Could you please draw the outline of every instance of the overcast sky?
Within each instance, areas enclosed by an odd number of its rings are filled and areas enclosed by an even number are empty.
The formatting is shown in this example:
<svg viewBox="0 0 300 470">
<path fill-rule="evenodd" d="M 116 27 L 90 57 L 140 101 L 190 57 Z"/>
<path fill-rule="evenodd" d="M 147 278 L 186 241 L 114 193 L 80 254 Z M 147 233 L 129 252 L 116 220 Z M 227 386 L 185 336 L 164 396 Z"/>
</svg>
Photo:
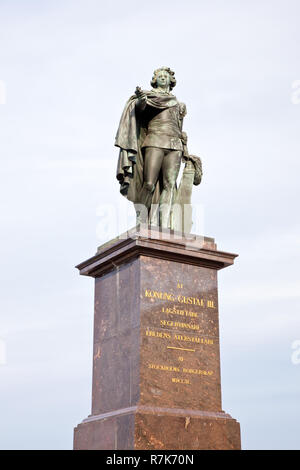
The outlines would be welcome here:
<svg viewBox="0 0 300 470">
<path fill-rule="evenodd" d="M 148 90 L 153 70 L 162 65 L 170 66 L 176 73 L 177 85 L 173 92 L 187 107 L 185 129 L 189 137 L 189 151 L 202 157 L 204 170 L 203 183 L 194 190 L 193 203 L 203 209 L 204 235 L 214 237 L 220 249 L 240 254 L 235 265 L 219 273 L 219 288 L 223 409 L 241 422 L 243 449 L 299 449 L 300 341 L 299 300 L 300 225 L 299 221 L 300 127 L 299 0 L 216 0 L 112 1 L 90 0 L 30 1 L 0 0 L 0 116 L 1 196 L 0 347 L 0 447 L 4 449 L 72 449 L 73 428 L 90 413 L 93 317 L 93 279 L 79 276 L 74 266 L 94 254 L 98 245 L 118 234 L 122 224 L 107 224 L 107 211 L 112 210 L 114 221 L 130 204 L 119 195 L 115 174 L 118 151 L 112 146 L 123 106 L 137 85 Z"/>
</svg>

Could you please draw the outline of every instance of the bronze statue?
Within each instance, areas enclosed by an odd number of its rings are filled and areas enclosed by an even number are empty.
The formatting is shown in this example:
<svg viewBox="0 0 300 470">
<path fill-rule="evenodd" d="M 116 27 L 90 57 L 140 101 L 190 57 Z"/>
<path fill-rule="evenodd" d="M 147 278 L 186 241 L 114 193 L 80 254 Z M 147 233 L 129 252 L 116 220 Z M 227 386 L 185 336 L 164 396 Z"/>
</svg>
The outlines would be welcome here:
<svg viewBox="0 0 300 470">
<path fill-rule="evenodd" d="M 144 223 L 189 232 L 192 224 L 190 211 L 184 211 L 185 205 L 190 208 L 192 185 L 200 184 L 202 176 L 202 167 L 200 158 L 188 154 L 186 133 L 182 131 L 186 108 L 185 104 L 178 102 L 177 98 L 171 93 L 176 84 L 174 71 L 167 67 L 162 67 L 154 71 L 151 83 L 152 91 L 144 91 L 137 87 L 134 95 L 130 97 L 125 106 L 116 136 L 115 145 L 120 148 L 117 170 L 117 177 L 119 181 L 121 194 L 134 203 L 137 215 L 137 223 Z M 180 185 L 177 190 L 176 182 L 182 161 L 186 163 Z"/>
</svg>

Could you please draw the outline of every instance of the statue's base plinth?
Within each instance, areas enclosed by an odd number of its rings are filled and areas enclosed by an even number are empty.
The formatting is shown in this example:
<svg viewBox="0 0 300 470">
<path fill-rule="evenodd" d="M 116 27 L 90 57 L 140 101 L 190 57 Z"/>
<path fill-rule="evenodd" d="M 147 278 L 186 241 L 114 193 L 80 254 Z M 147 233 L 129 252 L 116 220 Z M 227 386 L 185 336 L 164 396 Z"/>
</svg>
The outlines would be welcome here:
<svg viewBox="0 0 300 470">
<path fill-rule="evenodd" d="M 235 255 L 218 251 L 214 239 L 189 235 L 183 237 L 178 233 L 138 227 L 100 247 L 95 256 L 78 266 L 81 274 L 95 277 L 95 307 L 92 414 L 74 429 L 74 449 L 154 449 L 178 450 L 201 449 L 240 449 L 240 430 L 238 422 L 222 411 L 221 396 L 218 313 L 217 270 L 233 264 Z"/>
<path fill-rule="evenodd" d="M 216 450 L 233 450 L 240 449 L 240 427 L 238 422 L 225 413 L 204 412 L 192 410 L 180 410 L 138 406 L 88 418 L 75 428 L 74 437 L 74 448 L 78 450 L 88 449 L 93 450 L 101 449 L 106 450 L 113 450 L 117 449 L 128 450 L 132 449 L 139 450 L 191 450 L 195 449 Z"/>
</svg>

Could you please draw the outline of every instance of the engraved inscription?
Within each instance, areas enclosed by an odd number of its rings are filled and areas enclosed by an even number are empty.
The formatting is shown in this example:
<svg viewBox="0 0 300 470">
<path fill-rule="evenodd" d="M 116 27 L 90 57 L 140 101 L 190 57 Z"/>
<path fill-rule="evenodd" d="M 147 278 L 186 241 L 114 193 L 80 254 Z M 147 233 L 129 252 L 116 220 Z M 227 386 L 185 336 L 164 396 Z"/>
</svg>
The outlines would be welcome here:
<svg viewBox="0 0 300 470">
<path fill-rule="evenodd" d="M 165 303 L 158 311 L 154 309 L 153 324 L 144 329 L 144 335 L 149 338 L 157 340 L 162 340 L 166 346 L 166 356 L 170 361 L 175 360 L 178 364 L 174 364 L 148 363 L 148 368 L 163 373 L 168 373 L 172 372 L 171 383 L 189 385 L 192 383 L 190 378 L 204 377 L 208 378 L 214 375 L 214 371 L 201 366 L 202 362 L 204 348 L 211 348 L 214 344 L 214 337 L 203 335 L 204 331 L 201 323 L 205 309 L 207 313 L 216 308 L 213 300 L 209 298 L 187 295 L 183 292 L 178 294 L 168 291 L 161 291 L 154 289 L 144 289 L 144 297 L 155 305 L 161 301 Z M 184 290 L 184 284 L 177 280 L 176 289 Z M 180 352 L 181 355 L 176 357 L 175 352 Z M 191 357 L 195 358 L 191 363 Z M 169 358 L 167 354 L 171 355 Z"/>
</svg>

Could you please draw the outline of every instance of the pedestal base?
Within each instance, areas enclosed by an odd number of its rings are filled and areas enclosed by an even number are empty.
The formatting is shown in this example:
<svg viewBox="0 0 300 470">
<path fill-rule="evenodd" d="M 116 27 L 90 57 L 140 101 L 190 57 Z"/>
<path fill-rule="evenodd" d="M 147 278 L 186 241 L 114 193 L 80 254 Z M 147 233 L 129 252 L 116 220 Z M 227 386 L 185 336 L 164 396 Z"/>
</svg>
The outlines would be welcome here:
<svg viewBox="0 0 300 470">
<path fill-rule="evenodd" d="M 181 410 L 140 406 L 116 411 L 88 418 L 75 428 L 74 439 L 74 449 L 83 450 L 87 449 L 94 450 L 193 450 L 240 450 L 240 427 L 238 422 L 229 415 L 222 412 L 209 412 L 190 410 Z"/>
</svg>

